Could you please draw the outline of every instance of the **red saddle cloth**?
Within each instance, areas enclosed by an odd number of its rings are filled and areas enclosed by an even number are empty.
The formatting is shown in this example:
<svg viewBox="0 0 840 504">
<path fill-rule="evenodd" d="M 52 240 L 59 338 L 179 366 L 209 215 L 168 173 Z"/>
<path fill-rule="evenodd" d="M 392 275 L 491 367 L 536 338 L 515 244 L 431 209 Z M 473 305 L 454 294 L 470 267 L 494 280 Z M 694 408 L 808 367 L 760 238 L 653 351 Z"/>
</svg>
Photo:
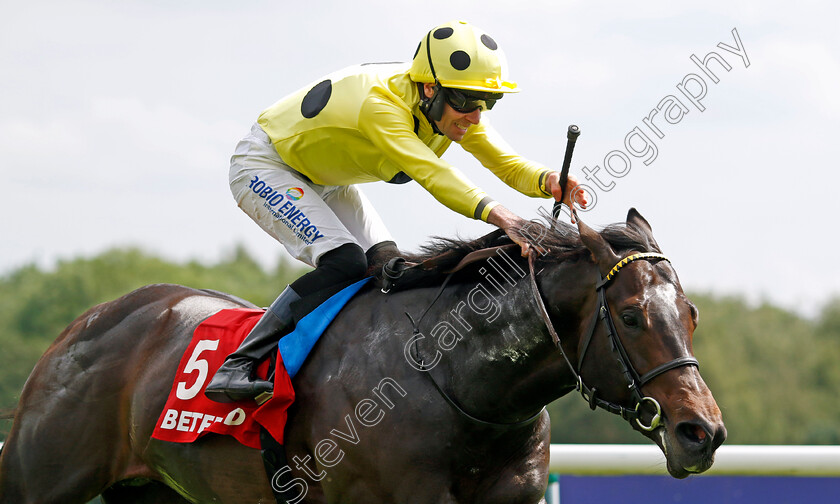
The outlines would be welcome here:
<svg viewBox="0 0 840 504">
<path fill-rule="evenodd" d="M 226 309 L 208 318 L 197 327 L 190 343 L 182 357 L 166 404 L 159 418 L 152 437 L 164 441 L 188 443 L 209 432 L 233 436 L 241 443 L 252 448 L 260 448 L 259 434 L 261 425 L 282 445 L 288 406 L 293 403 L 295 397 L 291 381 L 279 353 L 276 361 L 273 397 L 259 407 L 254 401 L 223 404 L 209 400 L 204 394 L 205 387 L 227 356 L 235 351 L 265 311 L 254 309 Z M 256 374 L 264 379 L 270 365 L 267 359 L 258 366 Z"/>
</svg>

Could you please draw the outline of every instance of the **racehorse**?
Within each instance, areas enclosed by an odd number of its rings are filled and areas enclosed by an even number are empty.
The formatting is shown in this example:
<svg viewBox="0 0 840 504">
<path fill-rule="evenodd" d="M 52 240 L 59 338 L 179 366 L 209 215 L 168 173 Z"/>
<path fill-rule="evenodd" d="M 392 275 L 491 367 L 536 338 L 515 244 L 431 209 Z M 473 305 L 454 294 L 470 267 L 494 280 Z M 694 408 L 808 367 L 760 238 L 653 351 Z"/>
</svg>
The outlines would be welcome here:
<svg viewBox="0 0 840 504">
<path fill-rule="evenodd" d="M 411 261 L 431 265 L 417 283 L 384 293 L 371 282 L 337 315 L 294 380 L 296 401 L 290 410 L 285 442 L 293 488 L 304 503 L 544 503 L 549 457 L 549 417 L 543 406 L 577 388 L 591 404 L 625 416 L 632 427 L 662 448 L 670 475 L 680 478 L 707 470 L 726 434 L 719 410 L 692 357 L 692 335 L 698 321 L 697 309 L 685 296 L 673 267 L 660 251 L 646 220 L 632 208 L 625 222 L 597 231 L 578 221 L 578 228 L 556 222 L 522 230 L 535 241 L 529 261 L 521 257 L 516 246 L 496 247 L 482 259 L 463 265 L 462 259 L 477 250 L 508 243 L 497 234 L 471 242 L 448 240 Z M 173 383 L 176 368 L 197 324 L 219 310 L 252 305 L 226 294 L 171 285 L 151 285 L 91 309 L 70 324 L 40 359 L 23 389 L 10 435 L 0 455 L 0 503 L 84 503 L 100 493 L 106 502 L 146 503 L 221 502 L 275 502 L 260 454 L 229 437 L 209 434 L 190 444 L 169 443 L 150 438 Z"/>
</svg>

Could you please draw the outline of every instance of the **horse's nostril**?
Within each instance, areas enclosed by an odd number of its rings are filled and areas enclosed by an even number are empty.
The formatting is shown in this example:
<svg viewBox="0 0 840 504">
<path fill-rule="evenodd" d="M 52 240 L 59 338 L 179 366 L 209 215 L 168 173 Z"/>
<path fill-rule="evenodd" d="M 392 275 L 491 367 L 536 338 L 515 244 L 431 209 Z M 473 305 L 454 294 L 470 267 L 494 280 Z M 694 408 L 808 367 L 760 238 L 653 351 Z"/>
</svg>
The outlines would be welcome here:
<svg viewBox="0 0 840 504">
<path fill-rule="evenodd" d="M 724 442 L 727 436 L 727 432 L 725 428 L 720 424 L 715 430 L 712 449 L 715 450 Z"/>
<path fill-rule="evenodd" d="M 677 434 L 680 438 L 689 443 L 701 446 L 707 444 L 711 436 L 706 428 L 699 424 L 688 422 L 682 422 L 676 427 Z"/>
</svg>

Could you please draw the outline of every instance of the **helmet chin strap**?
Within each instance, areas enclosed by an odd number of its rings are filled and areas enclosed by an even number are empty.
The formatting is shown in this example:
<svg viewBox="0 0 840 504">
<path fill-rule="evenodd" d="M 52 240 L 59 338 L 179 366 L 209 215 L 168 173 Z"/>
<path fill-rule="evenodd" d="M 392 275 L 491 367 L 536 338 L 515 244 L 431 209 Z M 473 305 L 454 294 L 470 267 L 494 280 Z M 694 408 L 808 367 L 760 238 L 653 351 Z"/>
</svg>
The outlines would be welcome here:
<svg viewBox="0 0 840 504">
<path fill-rule="evenodd" d="M 430 123 L 434 132 L 439 135 L 444 135 L 437 126 L 436 122 L 442 118 L 445 102 L 445 98 L 443 95 L 442 86 L 436 81 L 434 87 L 434 95 L 430 98 L 425 95 L 425 85 L 422 83 L 418 83 L 418 87 L 421 99 L 419 106 L 421 111 Z"/>
<path fill-rule="evenodd" d="M 434 81 L 434 92 L 431 98 L 426 97 L 424 85 L 420 83 L 420 92 L 421 100 L 420 107 L 432 127 L 433 131 L 441 136 L 443 134 L 436 125 L 436 121 L 440 120 L 443 114 L 445 102 L 445 97 L 443 96 L 442 87 L 438 81 L 431 55 L 430 45 L 432 32 L 428 31 L 426 38 L 426 53 L 427 59 Z"/>
</svg>

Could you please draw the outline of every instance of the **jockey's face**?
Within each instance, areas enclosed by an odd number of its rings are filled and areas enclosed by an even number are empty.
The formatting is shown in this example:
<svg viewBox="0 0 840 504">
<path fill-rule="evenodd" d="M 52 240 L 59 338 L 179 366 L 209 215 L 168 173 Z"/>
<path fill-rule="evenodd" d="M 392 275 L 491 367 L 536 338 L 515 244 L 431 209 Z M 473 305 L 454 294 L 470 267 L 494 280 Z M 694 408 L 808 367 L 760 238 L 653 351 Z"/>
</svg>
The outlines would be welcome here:
<svg viewBox="0 0 840 504">
<path fill-rule="evenodd" d="M 458 142 L 462 139 L 468 128 L 472 125 L 479 124 L 481 116 L 481 109 L 476 109 L 469 113 L 462 113 L 455 110 L 448 104 L 445 104 L 444 111 L 441 120 L 436 122 L 438 129 L 447 137 L 453 141 Z"/>
<path fill-rule="evenodd" d="M 473 125 L 479 124 L 481 116 L 481 109 L 479 108 L 467 113 L 458 112 L 446 102 L 441 119 L 435 123 L 437 127 L 447 138 L 453 141 L 458 142 L 462 139 L 468 128 Z M 424 84 L 424 91 L 427 97 L 431 98 L 434 94 L 434 89 L 432 84 Z"/>
</svg>

